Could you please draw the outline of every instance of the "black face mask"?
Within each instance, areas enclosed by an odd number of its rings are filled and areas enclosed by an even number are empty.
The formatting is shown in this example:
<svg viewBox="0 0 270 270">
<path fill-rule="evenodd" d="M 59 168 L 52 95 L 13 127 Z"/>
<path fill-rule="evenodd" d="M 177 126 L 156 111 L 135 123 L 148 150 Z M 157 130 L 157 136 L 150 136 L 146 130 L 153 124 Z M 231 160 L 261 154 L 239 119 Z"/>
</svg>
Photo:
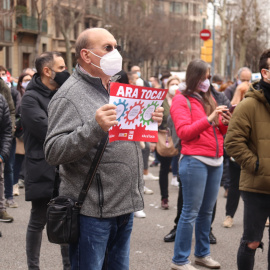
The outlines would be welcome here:
<svg viewBox="0 0 270 270">
<path fill-rule="evenodd" d="M 53 79 L 59 86 L 59 87 L 70 77 L 70 73 L 66 70 L 65 70 L 61 72 L 55 72 L 55 78 Z"/>
</svg>

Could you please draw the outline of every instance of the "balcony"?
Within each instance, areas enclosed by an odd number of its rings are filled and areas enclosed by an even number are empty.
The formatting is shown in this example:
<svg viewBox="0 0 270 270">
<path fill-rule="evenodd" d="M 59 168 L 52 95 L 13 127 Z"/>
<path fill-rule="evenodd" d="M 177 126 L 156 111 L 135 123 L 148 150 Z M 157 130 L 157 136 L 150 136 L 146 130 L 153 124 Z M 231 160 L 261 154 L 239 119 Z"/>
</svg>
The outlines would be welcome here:
<svg viewBox="0 0 270 270">
<path fill-rule="evenodd" d="M 86 16 L 89 16 L 102 17 L 102 8 L 97 7 L 93 6 L 91 6 L 87 8 L 86 11 Z"/>
<path fill-rule="evenodd" d="M 17 31 L 24 32 L 28 32 L 37 33 L 38 31 L 38 20 L 37 18 L 24 15 L 20 16 L 19 15 L 16 19 Z M 41 32 L 43 33 L 47 33 L 47 28 L 48 28 L 46 19 L 45 21 L 43 19 Z"/>
</svg>

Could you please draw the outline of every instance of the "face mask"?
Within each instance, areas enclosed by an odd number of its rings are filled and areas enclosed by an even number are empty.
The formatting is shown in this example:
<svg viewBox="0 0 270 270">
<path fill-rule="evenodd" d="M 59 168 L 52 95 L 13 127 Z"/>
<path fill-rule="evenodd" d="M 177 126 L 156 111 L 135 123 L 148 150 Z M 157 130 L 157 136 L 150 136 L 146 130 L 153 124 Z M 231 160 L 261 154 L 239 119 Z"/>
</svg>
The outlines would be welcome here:
<svg viewBox="0 0 270 270">
<path fill-rule="evenodd" d="M 186 88 L 186 84 L 183 82 L 182 81 L 179 85 L 179 89 L 180 91 L 184 91 Z"/>
<path fill-rule="evenodd" d="M 7 83 L 8 82 L 7 77 L 6 75 L 1 77 L 4 81 L 5 82 Z"/>
<path fill-rule="evenodd" d="M 141 72 L 138 71 L 136 72 L 139 78 L 141 77 Z"/>
<path fill-rule="evenodd" d="M 239 85 L 243 82 L 242 81 L 238 79 L 237 81 L 237 85 Z"/>
<path fill-rule="evenodd" d="M 170 95 L 173 95 L 174 96 L 176 92 L 179 88 L 179 86 L 177 85 L 173 85 L 169 87 L 169 91 L 168 91 Z"/>
<path fill-rule="evenodd" d="M 139 86 L 144 86 L 144 81 L 140 78 L 139 77 L 136 81 L 136 85 Z"/>
<path fill-rule="evenodd" d="M 201 82 L 198 88 L 200 90 L 205 93 L 206 92 L 207 92 L 210 86 L 210 82 L 209 79 L 204 80 L 206 81 Z"/>
<path fill-rule="evenodd" d="M 114 50 L 101 57 L 95 54 L 91 51 L 89 50 L 92 54 L 100 58 L 101 58 L 100 63 L 100 67 L 96 65 L 91 62 L 91 64 L 98 68 L 102 69 L 102 70 L 106 75 L 111 76 L 115 75 L 117 73 L 122 70 L 122 57 L 116 48 Z"/>
<path fill-rule="evenodd" d="M 66 70 L 61 71 L 63 72 L 55 72 L 55 76 L 53 80 L 60 86 L 62 86 L 62 83 L 63 85 L 65 81 L 70 77 L 70 73 Z"/>
<path fill-rule="evenodd" d="M 21 84 L 24 89 L 26 89 L 26 88 L 30 81 L 25 81 L 27 82 L 22 82 L 22 84 Z"/>
</svg>

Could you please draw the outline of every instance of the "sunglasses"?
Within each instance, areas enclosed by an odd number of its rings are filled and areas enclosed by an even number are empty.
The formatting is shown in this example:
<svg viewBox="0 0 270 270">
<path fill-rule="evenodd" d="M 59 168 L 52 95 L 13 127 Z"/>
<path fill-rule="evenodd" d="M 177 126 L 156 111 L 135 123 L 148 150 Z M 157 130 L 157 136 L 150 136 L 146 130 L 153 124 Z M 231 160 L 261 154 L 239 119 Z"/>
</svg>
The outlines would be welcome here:
<svg viewBox="0 0 270 270">
<path fill-rule="evenodd" d="M 107 52 L 110 52 L 114 50 L 115 49 L 119 51 L 117 52 L 121 52 L 121 48 L 122 49 L 120 45 L 114 45 L 116 46 L 108 45 L 104 47 Z"/>
</svg>

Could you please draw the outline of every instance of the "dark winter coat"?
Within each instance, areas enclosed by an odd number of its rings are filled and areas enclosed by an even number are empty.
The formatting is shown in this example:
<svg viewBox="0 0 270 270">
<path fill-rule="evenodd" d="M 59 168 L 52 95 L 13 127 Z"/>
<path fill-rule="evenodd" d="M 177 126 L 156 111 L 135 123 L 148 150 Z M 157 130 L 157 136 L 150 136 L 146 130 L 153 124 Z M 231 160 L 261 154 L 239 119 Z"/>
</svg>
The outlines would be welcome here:
<svg viewBox="0 0 270 270">
<path fill-rule="evenodd" d="M 9 108 L 10 116 L 12 124 L 12 133 L 14 133 L 15 127 L 15 108 L 13 100 L 11 95 L 11 91 L 1 77 L 0 80 L 0 94 L 2 94 L 6 100 Z"/>
<path fill-rule="evenodd" d="M 256 82 L 251 85 L 249 91 L 245 94 L 245 98 L 240 102 L 235 109 L 229 124 L 228 130 L 225 141 L 226 152 L 235 159 L 237 163 L 241 165 L 241 174 L 240 178 L 239 189 L 245 191 L 259 193 L 270 194 L 270 168 L 269 164 L 270 158 L 270 105 L 266 98 L 267 93 L 263 92 L 262 82 Z M 267 90 L 270 91 L 270 83 Z"/>
<path fill-rule="evenodd" d="M 217 104 L 218 104 L 218 106 L 222 105 L 226 105 L 229 109 L 231 106 L 230 100 L 227 97 L 223 92 L 218 92 L 213 86 L 212 84 L 210 87 L 211 93 L 214 98 L 215 99 Z"/>
<path fill-rule="evenodd" d="M 9 154 L 12 140 L 12 128 L 10 116 L 9 108 L 7 103 L 4 97 L 0 93 L 0 154 L 4 161 L 8 159 Z"/>
<path fill-rule="evenodd" d="M 231 101 L 234 95 L 236 89 L 238 85 L 236 81 L 233 85 L 231 85 L 225 89 L 224 93 L 229 100 Z"/>
<path fill-rule="evenodd" d="M 45 160 L 43 146 L 47 132 L 48 120 L 47 107 L 55 91 L 52 91 L 43 84 L 39 75 L 35 74 L 33 78 L 30 82 L 22 99 L 21 106 L 21 114 L 24 133 L 25 159 L 25 194 L 27 202 L 32 200 L 51 197 L 53 189 L 55 174 L 55 167 L 48 164 Z"/>
</svg>

